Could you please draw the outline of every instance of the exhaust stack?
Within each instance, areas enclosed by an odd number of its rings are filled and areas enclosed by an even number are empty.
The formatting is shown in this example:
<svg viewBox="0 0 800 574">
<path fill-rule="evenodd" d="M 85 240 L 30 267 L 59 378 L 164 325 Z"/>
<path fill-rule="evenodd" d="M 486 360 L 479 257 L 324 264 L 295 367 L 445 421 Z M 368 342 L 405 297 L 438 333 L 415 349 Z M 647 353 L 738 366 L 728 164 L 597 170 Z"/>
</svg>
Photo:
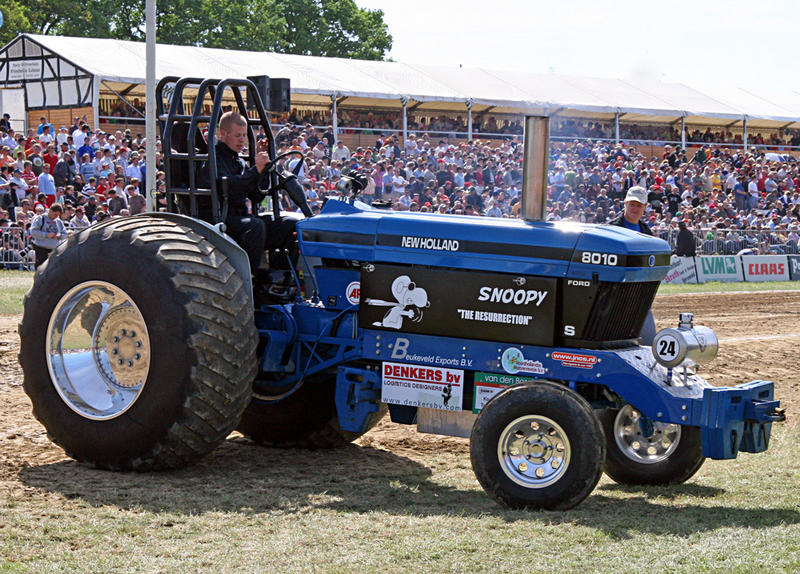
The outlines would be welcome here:
<svg viewBox="0 0 800 574">
<path fill-rule="evenodd" d="M 521 207 L 522 218 L 526 220 L 541 221 L 545 219 L 547 195 L 547 177 L 549 157 L 549 117 L 541 116 L 526 116 L 524 128 L 523 157 L 523 171 Z"/>
</svg>

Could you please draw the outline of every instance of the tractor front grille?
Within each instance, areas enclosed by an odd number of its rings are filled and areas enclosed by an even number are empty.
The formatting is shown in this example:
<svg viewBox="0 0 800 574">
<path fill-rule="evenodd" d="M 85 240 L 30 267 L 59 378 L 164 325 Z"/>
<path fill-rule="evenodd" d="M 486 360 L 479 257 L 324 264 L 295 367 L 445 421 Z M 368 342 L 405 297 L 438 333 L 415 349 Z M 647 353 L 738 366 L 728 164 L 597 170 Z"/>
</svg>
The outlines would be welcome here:
<svg viewBox="0 0 800 574">
<path fill-rule="evenodd" d="M 659 282 L 619 283 L 610 282 L 601 282 L 581 338 L 587 341 L 604 342 L 610 342 L 628 340 L 638 337 L 659 286 Z"/>
</svg>

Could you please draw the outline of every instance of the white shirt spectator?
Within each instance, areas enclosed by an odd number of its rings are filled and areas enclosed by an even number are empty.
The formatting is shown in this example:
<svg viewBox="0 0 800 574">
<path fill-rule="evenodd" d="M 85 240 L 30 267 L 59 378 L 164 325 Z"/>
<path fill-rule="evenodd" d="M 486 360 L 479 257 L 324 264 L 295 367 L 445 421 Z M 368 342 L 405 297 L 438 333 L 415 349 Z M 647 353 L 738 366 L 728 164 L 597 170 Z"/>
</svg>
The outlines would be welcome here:
<svg viewBox="0 0 800 574">
<path fill-rule="evenodd" d="M 392 177 L 393 193 L 399 194 L 403 194 L 408 183 L 407 180 L 398 174 L 397 174 Z"/>
<path fill-rule="evenodd" d="M 72 132 L 73 144 L 75 147 L 77 149 L 83 146 L 85 142 L 86 134 L 81 129 L 77 129 Z"/>
<path fill-rule="evenodd" d="M 141 167 L 138 163 L 138 159 L 136 161 L 128 165 L 125 169 L 125 174 L 128 179 L 134 178 L 141 179 L 142 176 Z"/>
<path fill-rule="evenodd" d="M 351 154 L 350 150 L 342 143 L 344 142 L 339 141 L 331 154 L 332 160 L 337 161 L 344 161 L 350 158 Z"/>
<path fill-rule="evenodd" d="M 85 213 L 79 215 L 77 212 L 72 218 L 69 223 L 69 228 L 77 230 L 86 228 L 91 224 Z"/>
</svg>

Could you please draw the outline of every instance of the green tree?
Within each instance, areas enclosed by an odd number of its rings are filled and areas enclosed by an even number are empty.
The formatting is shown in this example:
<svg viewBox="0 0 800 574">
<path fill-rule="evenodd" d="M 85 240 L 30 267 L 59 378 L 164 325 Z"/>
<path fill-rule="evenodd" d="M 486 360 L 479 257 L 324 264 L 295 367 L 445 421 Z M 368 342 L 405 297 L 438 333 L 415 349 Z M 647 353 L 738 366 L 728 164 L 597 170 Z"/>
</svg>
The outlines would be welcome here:
<svg viewBox="0 0 800 574">
<path fill-rule="evenodd" d="M 379 60 L 384 58 L 392 46 L 392 38 L 384 21 L 382 11 L 358 8 L 354 0 L 157 0 L 157 38 L 160 43 L 258 51 L 272 51 L 298 54 Z M 143 40 L 145 36 L 145 0 L 24 0 L 8 0 L 15 17 L 14 26 L 5 26 L 0 31 L 7 42 L 21 32 L 135 40 Z"/>
<path fill-rule="evenodd" d="M 32 31 L 31 25 L 26 15 L 26 12 L 21 2 L 14 0 L 6 0 L 0 6 L 0 11 L 2 11 L 4 21 L 0 31 L 0 46 L 4 45 L 14 38 L 21 32 L 27 32 Z"/>
</svg>

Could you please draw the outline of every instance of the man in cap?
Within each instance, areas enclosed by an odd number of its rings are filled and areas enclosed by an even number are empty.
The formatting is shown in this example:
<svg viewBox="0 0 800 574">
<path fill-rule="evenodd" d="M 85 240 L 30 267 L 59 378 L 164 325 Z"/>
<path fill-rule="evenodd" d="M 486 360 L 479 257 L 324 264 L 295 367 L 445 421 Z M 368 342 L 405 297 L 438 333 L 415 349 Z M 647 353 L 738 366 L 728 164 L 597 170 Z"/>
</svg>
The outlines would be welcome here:
<svg viewBox="0 0 800 574">
<path fill-rule="evenodd" d="M 643 187 L 639 186 L 632 186 L 628 191 L 625 197 L 623 213 L 608 223 L 614 225 L 637 231 L 646 235 L 654 235 L 643 217 L 647 202 L 648 191 Z M 650 345 L 656 333 L 656 328 L 652 311 L 649 311 L 640 334 L 642 345 Z"/>
<path fill-rule="evenodd" d="M 623 213 L 608 223 L 612 225 L 623 227 L 648 235 L 653 235 L 649 227 L 643 218 L 644 213 L 647 203 L 647 199 L 648 193 L 646 189 L 640 186 L 632 186 L 628 191 L 625 197 Z"/>
</svg>

